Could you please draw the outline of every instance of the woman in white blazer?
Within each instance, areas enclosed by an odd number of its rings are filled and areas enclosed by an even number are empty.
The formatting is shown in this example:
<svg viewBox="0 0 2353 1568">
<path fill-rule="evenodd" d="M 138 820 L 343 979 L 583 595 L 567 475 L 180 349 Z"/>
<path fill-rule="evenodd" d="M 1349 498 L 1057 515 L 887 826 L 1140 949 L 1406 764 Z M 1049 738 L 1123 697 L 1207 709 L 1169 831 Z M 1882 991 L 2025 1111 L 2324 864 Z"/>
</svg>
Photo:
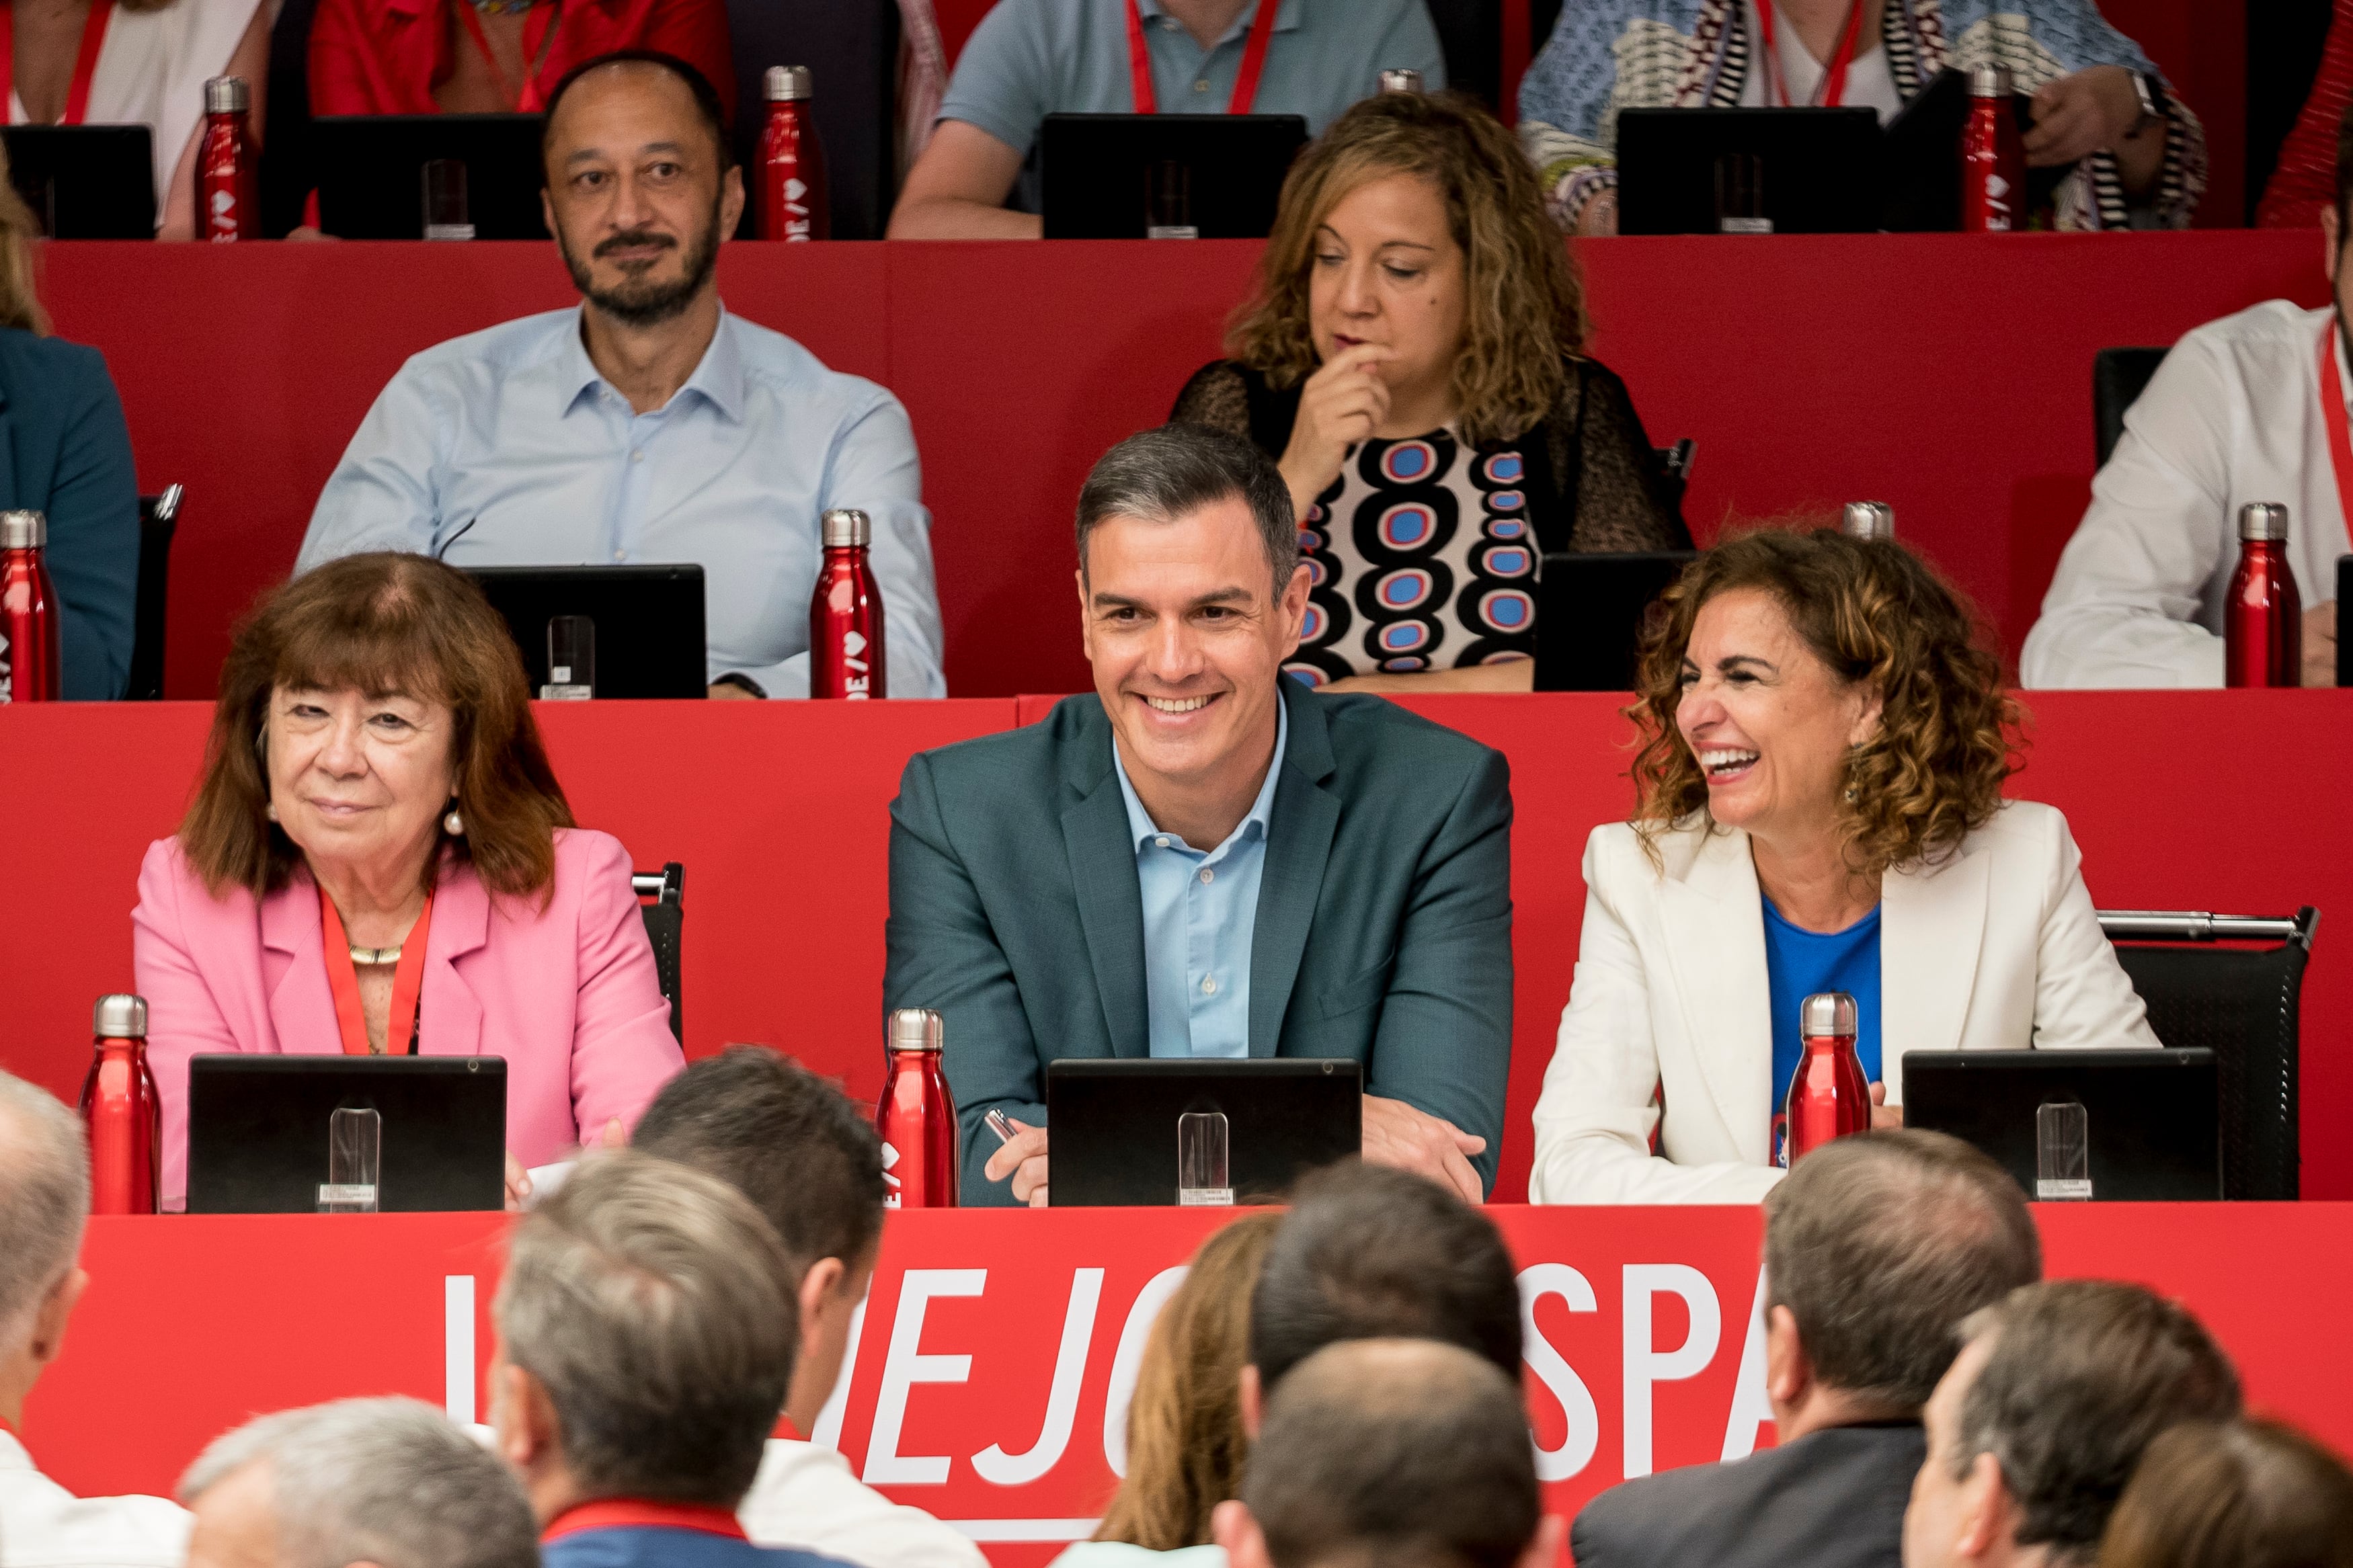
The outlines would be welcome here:
<svg viewBox="0 0 2353 1568">
<path fill-rule="evenodd" d="M 1795 1058 L 1799 1003 L 1811 990 L 1849 990 L 1860 1003 L 1859 1045 L 1883 1123 L 1901 1121 L 1901 1054 L 1920 1049 L 2156 1047 L 2141 1002 L 2100 930 L 2064 818 L 2049 805 L 2001 800 L 2018 714 L 1961 599 L 1919 559 L 1894 542 L 1863 542 L 1827 531 L 1755 532 L 1710 550 L 1669 593 L 1644 641 L 1635 718 L 1643 742 L 1633 766 L 1639 803 L 1631 821 L 1596 828 L 1583 858 L 1588 897 L 1576 975 L 1537 1109 L 1531 1198 L 1539 1203 L 1753 1203 L 1778 1180 L 1772 1123 Z"/>
</svg>

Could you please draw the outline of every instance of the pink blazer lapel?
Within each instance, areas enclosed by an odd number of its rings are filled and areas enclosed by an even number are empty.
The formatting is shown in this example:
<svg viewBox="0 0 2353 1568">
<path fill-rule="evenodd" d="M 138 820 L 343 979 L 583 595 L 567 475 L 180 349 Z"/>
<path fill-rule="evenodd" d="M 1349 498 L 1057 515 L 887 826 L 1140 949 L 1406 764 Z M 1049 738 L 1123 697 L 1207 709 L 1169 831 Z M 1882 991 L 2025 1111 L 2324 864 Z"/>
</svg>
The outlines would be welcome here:
<svg viewBox="0 0 2353 1568">
<path fill-rule="evenodd" d="M 469 864 L 451 864 L 445 868 L 436 891 L 419 998 L 419 1054 L 473 1056 L 482 1052 L 484 1005 L 458 966 L 458 960 L 485 946 L 491 910 L 490 895 Z"/>
<path fill-rule="evenodd" d="M 259 909 L 260 933 L 265 952 L 266 975 L 271 985 L 269 1005 L 276 1050 L 282 1054 L 338 1054 L 343 1047 L 323 960 L 317 887 L 307 872 L 298 868 L 286 885 L 263 898 Z"/>
</svg>

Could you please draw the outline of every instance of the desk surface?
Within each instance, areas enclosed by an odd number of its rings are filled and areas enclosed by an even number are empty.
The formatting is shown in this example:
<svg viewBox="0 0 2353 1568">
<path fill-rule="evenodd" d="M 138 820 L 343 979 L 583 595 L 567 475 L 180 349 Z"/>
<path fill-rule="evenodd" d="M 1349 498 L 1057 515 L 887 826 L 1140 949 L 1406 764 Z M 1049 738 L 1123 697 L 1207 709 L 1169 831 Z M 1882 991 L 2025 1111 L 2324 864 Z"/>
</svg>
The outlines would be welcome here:
<svg viewBox="0 0 2353 1568">
<path fill-rule="evenodd" d="M 502 1215 L 103 1218 L 93 1223 L 83 1260 L 92 1278 L 61 1358 L 36 1391 L 23 1435 L 40 1465 L 77 1492 L 166 1491 L 206 1439 L 251 1413 L 352 1394 L 403 1392 L 480 1419 Z M 893 1496 L 964 1524 L 1012 1568 L 1089 1531 L 1115 1485 L 1126 1395 L 1150 1321 L 1189 1252 L 1229 1210 L 902 1211 L 886 1226 L 881 1258 L 822 1438 L 843 1449 L 857 1472 Z M 1528 1322 L 1526 1391 L 1550 1508 L 1566 1511 L 1627 1475 L 1719 1458 L 1771 1439 L 1756 1309 L 1760 1216 L 1756 1208 L 1499 1209 L 1493 1210 L 1516 1258 Z M 2040 1206 L 2051 1274 L 2133 1279 L 2184 1300 L 2239 1363 L 2251 1404 L 2353 1448 L 2353 1340 L 2336 1330 L 2353 1289 L 2353 1205 Z"/>
</svg>

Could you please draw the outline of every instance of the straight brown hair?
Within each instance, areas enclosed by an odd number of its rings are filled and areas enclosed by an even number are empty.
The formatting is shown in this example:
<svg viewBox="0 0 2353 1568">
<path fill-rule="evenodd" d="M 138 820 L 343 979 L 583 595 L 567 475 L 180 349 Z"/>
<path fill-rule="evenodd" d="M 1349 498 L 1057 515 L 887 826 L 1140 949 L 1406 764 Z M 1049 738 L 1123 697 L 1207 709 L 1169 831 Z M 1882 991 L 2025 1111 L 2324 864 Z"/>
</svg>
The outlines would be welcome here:
<svg viewBox="0 0 2353 1568">
<path fill-rule="evenodd" d="M 34 246 L 41 235 L 36 217 L 11 184 L 5 148 L 0 148 L 0 328 L 13 328 L 41 336 L 49 335 L 50 322 L 37 298 L 35 281 Z"/>
<path fill-rule="evenodd" d="M 287 884 L 301 852 L 267 814 L 269 791 L 264 752 L 266 712 L 276 689 L 358 690 L 373 698 L 395 694 L 445 703 L 453 712 L 452 753 L 463 835 L 442 834 L 444 852 L 470 864 L 491 892 L 519 897 L 551 894 L 554 868 L 553 832 L 575 824 L 533 721 L 522 659 L 501 618 L 465 574 L 423 555 L 389 552 L 353 555 L 322 565 L 271 591 L 236 627 L 222 675 L 201 785 L 179 831 L 181 848 L 215 896 L 239 886 L 259 897 Z M 423 875 L 428 891 L 438 876 L 441 856 L 430 856 Z"/>
</svg>

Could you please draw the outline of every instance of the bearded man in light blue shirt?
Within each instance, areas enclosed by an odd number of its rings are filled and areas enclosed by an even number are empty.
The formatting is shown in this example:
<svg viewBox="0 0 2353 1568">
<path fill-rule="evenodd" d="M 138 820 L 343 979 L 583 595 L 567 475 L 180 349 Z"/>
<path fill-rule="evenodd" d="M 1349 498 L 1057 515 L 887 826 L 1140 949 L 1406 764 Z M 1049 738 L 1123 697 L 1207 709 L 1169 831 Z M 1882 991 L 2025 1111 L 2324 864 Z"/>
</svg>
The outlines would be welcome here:
<svg viewBox="0 0 2353 1568">
<path fill-rule="evenodd" d="M 584 300 L 577 309 L 533 316 L 446 342 L 412 358 L 379 396 L 321 496 L 296 570 L 341 556 L 385 548 L 429 553 L 460 566 L 691 562 L 704 567 L 708 678 L 712 697 L 798 697 L 808 691 L 807 610 L 821 554 L 819 517 L 830 508 L 861 509 L 872 521 L 871 563 L 885 604 L 891 695 L 944 697 L 940 626 L 917 456 L 906 412 L 887 390 L 829 369 L 793 340 L 726 313 L 714 285 L 717 247 L 741 217 L 745 197 L 712 87 L 690 66 L 670 58 L 628 50 L 582 64 L 551 96 L 544 141 L 546 223 Z"/>
</svg>

